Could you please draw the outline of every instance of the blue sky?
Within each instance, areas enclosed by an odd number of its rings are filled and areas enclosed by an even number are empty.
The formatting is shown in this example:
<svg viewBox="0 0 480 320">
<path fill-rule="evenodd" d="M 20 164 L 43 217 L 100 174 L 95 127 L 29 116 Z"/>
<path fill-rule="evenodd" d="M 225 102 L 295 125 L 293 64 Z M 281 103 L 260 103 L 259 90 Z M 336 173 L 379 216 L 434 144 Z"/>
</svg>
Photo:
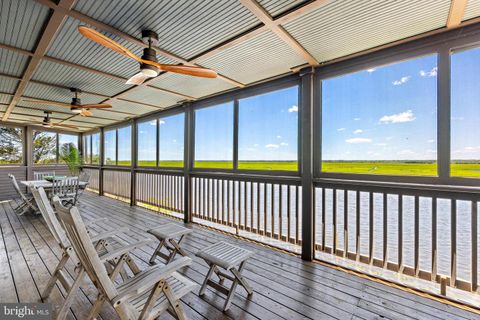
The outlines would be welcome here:
<svg viewBox="0 0 480 320">
<path fill-rule="evenodd" d="M 429 55 L 418 58 L 325 80 L 322 84 L 323 102 L 322 155 L 324 160 L 435 160 L 437 156 L 437 55 Z M 239 160 L 297 160 L 298 109 L 298 86 L 239 100 Z M 479 125 L 480 121 L 480 92 L 477 87 L 480 82 L 480 48 L 452 54 L 452 159 L 480 159 Z M 195 160 L 233 160 L 233 101 L 195 111 Z M 184 114 L 160 119 L 160 160 L 182 160 L 183 154 Z M 156 120 L 139 123 L 139 160 L 155 160 L 156 130 Z M 119 155 L 130 152 L 129 140 L 120 129 L 118 138 L 129 142 L 120 144 Z"/>
<path fill-rule="evenodd" d="M 322 155 L 324 160 L 436 160 L 436 104 L 437 55 L 430 55 L 416 59 L 325 80 L 322 85 L 323 102 Z"/>
</svg>

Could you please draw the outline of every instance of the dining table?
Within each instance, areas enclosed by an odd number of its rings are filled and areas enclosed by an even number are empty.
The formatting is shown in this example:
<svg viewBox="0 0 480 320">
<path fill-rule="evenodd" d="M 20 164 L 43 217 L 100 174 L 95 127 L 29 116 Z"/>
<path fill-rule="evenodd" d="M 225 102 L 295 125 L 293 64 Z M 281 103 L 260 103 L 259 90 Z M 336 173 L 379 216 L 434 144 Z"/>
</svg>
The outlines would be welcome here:
<svg viewBox="0 0 480 320">
<path fill-rule="evenodd" d="M 45 180 L 23 180 L 25 181 L 20 181 L 20 185 L 21 184 L 27 187 L 28 187 L 32 185 L 38 188 L 41 187 L 42 187 L 45 189 L 52 189 L 53 187 L 53 182 L 52 182 Z M 80 187 L 84 187 L 89 183 L 84 181 L 83 181 L 79 181 L 78 183 Z"/>
</svg>

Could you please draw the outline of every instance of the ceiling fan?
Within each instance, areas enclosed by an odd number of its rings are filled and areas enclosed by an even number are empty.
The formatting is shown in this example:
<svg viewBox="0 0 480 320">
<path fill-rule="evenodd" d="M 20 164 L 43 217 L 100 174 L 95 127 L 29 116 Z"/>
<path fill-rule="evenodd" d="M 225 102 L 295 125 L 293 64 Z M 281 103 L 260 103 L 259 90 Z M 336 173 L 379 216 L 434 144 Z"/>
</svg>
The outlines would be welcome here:
<svg viewBox="0 0 480 320">
<path fill-rule="evenodd" d="M 53 105 L 57 106 L 70 108 L 73 113 L 79 114 L 82 116 L 91 116 L 94 114 L 88 109 L 96 109 L 111 108 L 112 106 L 108 104 L 81 104 L 81 99 L 80 101 L 79 95 L 82 91 L 76 88 L 70 88 L 70 91 L 76 95 L 72 100 L 71 104 L 67 104 L 58 102 L 54 102 L 41 100 L 29 99 L 24 99 L 25 102 L 35 103 L 36 104 Z"/>
<path fill-rule="evenodd" d="M 45 111 L 43 112 L 47 115 L 44 118 L 42 122 L 36 121 L 32 119 L 32 124 L 36 124 L 41 125 L 45 127 L 60 127 L 72 129 L 79 129 L 78 127 L 71 125 L 59 123 L 53 123 L 50 118 L 51 111 Z"/>
<path fill-rule="evenodd" d="M 158 41 L 158 35 L 154 31 L 148 30 L 142 30 L 142 39 L 149 47 L 143 49 L 143 54 L 141 58 L 136 55 L 129 50 L 118 43 L 93 29 L 86 26 L 79 26 L 78 29 L 81 34 L 91 40 L 116 52 L 134 60 L 140 63 L 140 72 L 130 78 L 126 83 L 138 85 L 143 83 L 148 78 L 156 77 L 160 71 L 165 71 L 187 75 L 206 78 L 217 78 L 217 73 L 210 69 L 194 66 L 164 64 L 158 63 L 156 56 L 156 51 L 152 49 L 152 45 L 157 45 Z"/>
</svg>

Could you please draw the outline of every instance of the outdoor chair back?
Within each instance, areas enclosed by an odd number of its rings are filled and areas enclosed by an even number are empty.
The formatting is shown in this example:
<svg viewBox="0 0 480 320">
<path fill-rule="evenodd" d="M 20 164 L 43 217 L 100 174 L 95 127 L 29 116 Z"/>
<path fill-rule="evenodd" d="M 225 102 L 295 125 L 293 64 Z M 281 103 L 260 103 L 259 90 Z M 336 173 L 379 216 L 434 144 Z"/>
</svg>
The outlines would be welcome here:
<svg viewBox="0 0 480 320">
<path fill-rule="evenodd" d="M 44 180 L 45 177 L 51 176 L 55 176 L 55 171 L 50 171 L 52 172 L 33 172 L 34 180 Z"/>
<path fill-rule="evenodd" d="M 8 176 L 11 180 L 13 186 L 18 195 L 20 196 L 22 203 L 15 208 L 15 212 L 20 215 L 22 215 L 31 209 L 35 212 L 39 209 L 34 205 L 36 204 L 31 201 L 32 199 L 26 196 L 19 186 L 17 181 L 14 175 L 10 174 Z"/>
<path fill-rule="evenodd" d="M 79 188 L 79 181 L 78 177 L 71 177 L 69 178 L 54 180 L 53 183 L 52 195 L 57 196 L 61 199 L 63 203 L 68 204 L 75 205 L 77 201 Z"/>
</svg>

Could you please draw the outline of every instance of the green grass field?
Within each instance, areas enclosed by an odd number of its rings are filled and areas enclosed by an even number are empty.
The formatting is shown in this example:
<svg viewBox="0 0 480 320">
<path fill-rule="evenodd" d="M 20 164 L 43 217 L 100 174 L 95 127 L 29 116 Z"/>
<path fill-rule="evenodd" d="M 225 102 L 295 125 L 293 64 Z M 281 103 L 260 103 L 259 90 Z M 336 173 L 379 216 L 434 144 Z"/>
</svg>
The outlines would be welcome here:
<svg viewBox="0 0 480 320">
<path fill-rule="evenodd" d="M 380 175 L 399 175 L 422 176 L 437 176 L 437 165 L 435 162 L 415 161 L 404 162 L 398 161 L 375 161 L 370 162 L 364 161 L 323 161 L 322 166 L 322 172 L 339 173 L 373 174 Z M 250 170 L 298 171 L 298 166 L 297 162 L 291 161 L 279 161 L 275 162 L 265 161 L 240 161 L 238 165 L 239 169 Z M 451 176 L 462 177 L 480 177 L 480 162 L 457 162 L 451 164 Z M 195 161 L 195 168 L 210 169 L 231 169 L 234 164 L 230 161 Z M 166 167 L 182 167 L 184 162 L 178 161 L 162 161 L 160 165 Z M 139 166 L 155 166 L 155 162 L 151 161 L 140 161 Z"/>
</svg>

